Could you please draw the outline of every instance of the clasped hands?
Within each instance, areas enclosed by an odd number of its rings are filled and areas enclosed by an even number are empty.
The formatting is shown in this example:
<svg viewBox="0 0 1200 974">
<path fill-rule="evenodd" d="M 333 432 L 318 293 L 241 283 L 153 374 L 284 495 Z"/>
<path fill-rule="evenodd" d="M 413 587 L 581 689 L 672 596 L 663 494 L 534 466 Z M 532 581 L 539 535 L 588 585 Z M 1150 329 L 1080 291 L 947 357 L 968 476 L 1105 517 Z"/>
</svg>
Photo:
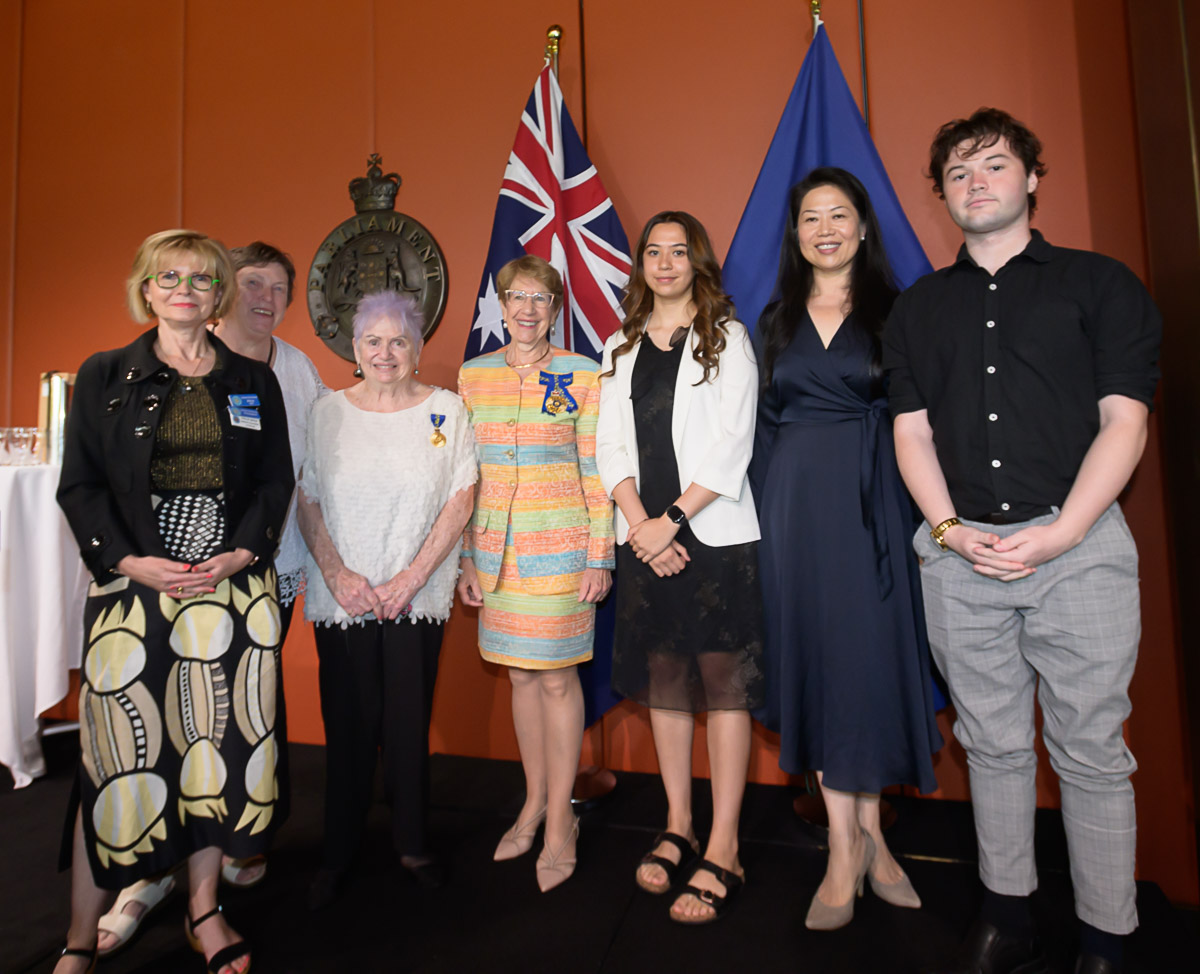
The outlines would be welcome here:
<svg viewBox="0 0 1200 974">
<path fill-rule="evenodd" d="M 379 620 L 394 620 L 411 609 L 411 601 L 426 582 L 410 569 L 403 570 L 382 584 L 372 587 L 365 577 L 343 566 L 325 578 L 326 583 L 338 604 L 352 617 L 356 618 L 371 613 Z"/>
<path fill-rule="evenodd" d="M 657 518 L 647 518 L 630 527 L 627 534 L 627 541 L 638 558 L 649 565 L 659 577 L 675 575 L 683 570 L 690 558 L 684 546 L 675 541 L 679 526 L 664 516 Z"/>
<path fill-rule="evenodd" d="M 180 600 L 213 593 L 220 582 L 240 571 L 256 559 L 252 551 L 242 548 L 229 552 L 223 552 L 195 565 L 155 556 L 126 555 L 115 566 L 116 571 L 138 583 Z"/>
<path fill-rule="evenodd" d="M 976 573 L 1004 582 L 1009 582 L 1024 578 L 1036 572 L 1038 566 L 1046 563 L 1074 548 L 1082 540 L 1063 526 L 1061 519 L 1047 524 L 1029 526 L 1004 538 L 993 533 L 982 531 L 965 524 L 954 525 L 944 533 L 943 540 L 949 548 L 973 564 Z"/>
</svg>

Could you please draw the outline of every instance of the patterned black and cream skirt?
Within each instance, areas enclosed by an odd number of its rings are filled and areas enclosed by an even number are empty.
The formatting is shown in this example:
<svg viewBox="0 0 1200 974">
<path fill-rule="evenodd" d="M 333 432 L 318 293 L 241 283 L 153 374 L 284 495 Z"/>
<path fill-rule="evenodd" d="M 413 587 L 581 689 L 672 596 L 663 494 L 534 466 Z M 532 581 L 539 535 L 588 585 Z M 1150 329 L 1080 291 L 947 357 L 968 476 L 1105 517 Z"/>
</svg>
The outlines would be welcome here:
<svg viewBox="0 0 1200 974">
<path fill-rule="evenodd" d="M 265 852 L 273 834 L 288 813 L 279 647 L 281 630 L 274 569 L 269 561 L 260 561 L 216 585 L 216 592 L 178 601 L 123 577 L 101 588 L 93 584 L 86 603 L 80 697 L 81 768 L 77 787 L 89 860 L 98 886 L 116 890 L 175 865 L 192 853 L 213 845 L 238 858 Z M 196 492 L 166 496 L 155 507 L 165 545 L 175 557 L 194 565 L 219 551 L 225 517 L 220 494 Z"/>
</svg>

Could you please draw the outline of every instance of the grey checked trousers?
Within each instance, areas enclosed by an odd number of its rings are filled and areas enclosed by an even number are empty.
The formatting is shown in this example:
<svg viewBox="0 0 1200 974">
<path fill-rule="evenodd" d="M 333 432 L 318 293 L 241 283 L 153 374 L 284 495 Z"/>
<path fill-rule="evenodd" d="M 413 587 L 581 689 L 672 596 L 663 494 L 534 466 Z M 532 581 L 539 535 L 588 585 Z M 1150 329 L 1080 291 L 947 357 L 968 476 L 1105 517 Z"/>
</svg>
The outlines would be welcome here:
<svg viewBox="0 0 1200 974">
<path fill-rule="evenodd" d="M 953 732 L 967 752 L 982 881 L 991 891 L 1008 895 L 1029 895 L 1037 886 L 1034 852 L 1035 772 L 1034 690 L 1043 711 L 1043 738 L 1059 781 L 1077 916 L 1094 927 L 1116 934 L 1130 934 L 1137 926 L 1134 878 L 1136 827 L 1133 789 L 1129 778 L 1137 765 L 1121 733 L 1131 709 L 1127 690 L 1135 666 L 1140 629 L 1137 549 L 1118 505 L 1114 503 L 1099 519 L 1079 546 L 1041 567 L 1031 577 L 1007 583 L 980 576 L 960 555 L 938 548 L 924 523 L 914 538 L 914 548 L 923 561 L 921 573 L 931 649 L 936 663 L 948 682 L 957 717 Z M 1055 513 L 1019 524 L 1000 526 L 963 522 L 1004 537 L 1028 526 L 1053 522 Z"/>
</svg>

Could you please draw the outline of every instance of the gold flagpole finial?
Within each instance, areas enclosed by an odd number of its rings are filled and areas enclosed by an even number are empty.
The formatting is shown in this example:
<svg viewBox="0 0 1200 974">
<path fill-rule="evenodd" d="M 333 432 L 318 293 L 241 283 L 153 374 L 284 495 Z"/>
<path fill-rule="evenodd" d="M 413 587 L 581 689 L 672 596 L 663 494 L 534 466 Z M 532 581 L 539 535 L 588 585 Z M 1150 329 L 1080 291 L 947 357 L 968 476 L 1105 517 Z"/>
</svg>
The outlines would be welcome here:
<svg viewBox="0 0 1200 974">
<path fill-rule="evenodd" d="M 559 46 L 561 37 L 564 29 L 559 25 L 555 24 L 550 26 L 547 30 L 546 35 L 547 39 L 545 47 L 545 57 L 550 60 L 556 76 L 559 70 Z"/>
<path fill-rule="evenodd" d="M 814 34 L 819 26 L 823 23 L 821 16 L 821 0 L 810 0 L 810 12 L 812 17 Z"/>
</svg>

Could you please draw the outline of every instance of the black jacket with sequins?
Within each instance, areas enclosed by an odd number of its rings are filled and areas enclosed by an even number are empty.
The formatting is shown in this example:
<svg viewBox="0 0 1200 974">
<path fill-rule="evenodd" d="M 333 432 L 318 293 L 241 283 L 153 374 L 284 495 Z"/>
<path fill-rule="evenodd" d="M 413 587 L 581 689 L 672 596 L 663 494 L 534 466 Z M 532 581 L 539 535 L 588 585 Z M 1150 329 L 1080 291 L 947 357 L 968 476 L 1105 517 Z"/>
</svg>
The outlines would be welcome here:
<svg viewBox="0 0 1200 974">
<path fill-rule="evenodd" d="M 114 567 L 126 555 L 170 557 L 161 540 L 152 508 L 150 466 L 166 396 L 179 373 L 159 361 L 152 350 L 158 331 L 152 328 L 126 347 L 93 355 L 79 368 L 66 427 L 63 465 L 57 499 L 81 548 L 82 558 L 99 585 L 115 578 Z M 267 365 L 236 354 L 210 333 L 209 339 L 218 351 L 216 367 L 202 379 L 215 403 L 221 424 L 226 535 L 225 550 L 248 549 L 261 559 L 274 556 L 294 486 L 284 402 L 276 377 Z M 225 406 L 230 394 L 257 394 L 262 429 L 235 427 Z"/>
</svg>

